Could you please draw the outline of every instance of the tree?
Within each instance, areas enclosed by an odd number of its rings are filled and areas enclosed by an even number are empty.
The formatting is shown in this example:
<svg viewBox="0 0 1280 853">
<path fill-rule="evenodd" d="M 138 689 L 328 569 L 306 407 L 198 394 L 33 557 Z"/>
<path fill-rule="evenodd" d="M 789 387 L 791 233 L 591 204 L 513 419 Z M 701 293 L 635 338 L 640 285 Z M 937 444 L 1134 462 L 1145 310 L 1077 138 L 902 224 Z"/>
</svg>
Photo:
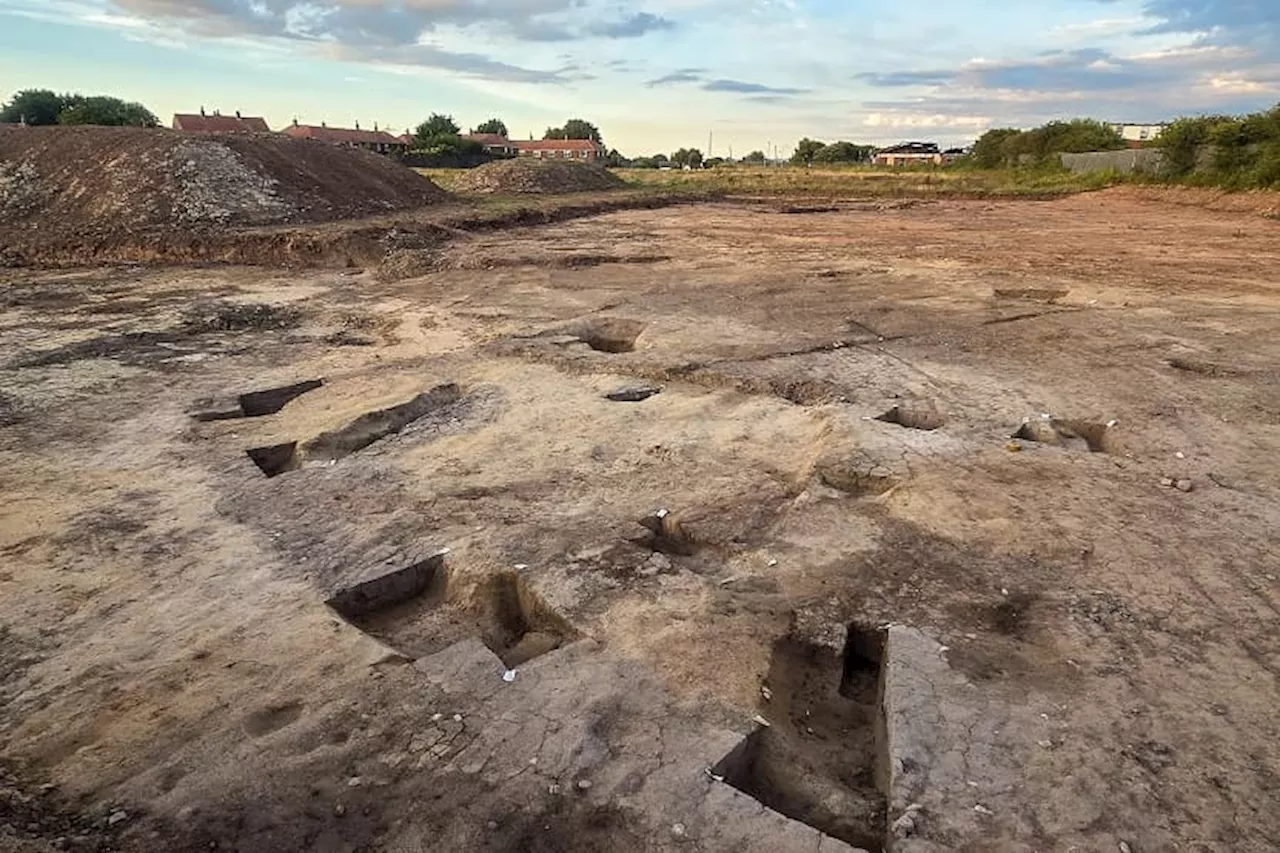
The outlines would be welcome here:
<svg viewBox="0 0 1280 853">
<path fill-rule="evenodd" d="M 1008 145 L 1009 141 L 1019 136 L 1022 132 L 1013 128 L 1001 128 L 989 130 L 985 133 L 975 142 L 970 155 L 971 163 L 980 168 L 998 168 L 1008 165 L 1009 156 Z"/>
<path fill-rule="evenodd" d="M 666 154 L 658 153 L 651 158 L 653 162 L 659 166 L 669 164 L 670 160 Z"/>
<path fill-rule="evenodd" d="M 629 165 L 629 161 L 625 158 L 615 149 L 611 149 L 606 155 L 604 159 L 604 165 L 608 167 L 617 168 Z"/>
<path fill-rule="evenodd" d="M 870 162 L 873 158 L 876 150 L 875 146 L 859 145 L 844 141 L 839 141 L 823 147 L 813 154 L 812 162 L 827 163 L 863 163 Z"/>
<path fill-rule="evenodd" d="M 59 116 L 73 96 L 58 94 L 51 90 L 37 89 L 27 89 L 15 93 L 12 99 L 0 109 L 0 123 L 18 123 L 24 121 L 29 125 L 57 125 Z"/>
<path fill-rule="evenodd" d="M 434 138 L 445 136 L 458 136 L 460 128 L 450 115 L 433 113 L 427 120 L 417 126 L 414 133 L 415 147 L 430 148 Z"/>
<path fill-rule="evenodd" d="M 508 137 L 508 129 L 504 122 L 496 118 L 492 118 L 476 126 L 475 133 L 494 134 L 504 137 Z"/>
<path fill-rule="evenodd" d="M 742 162 L 749 164 L 764 164 L 766 161 L 766 155 L 761 151 L 757 150 L 749 153 L 742 158 Z"/>
<path fill-rule="evenodd" d="M 588 139 L 603 145 L 601 133 L 595 125 L 582 119 L 569 119 L 562 128 L 548 128 L 544 134 L 544 139 Z"/>
<path fill-rule="evenodd" d="M 812 163 L 815 156 L 825 147 L 824 143 L 807 138 L 803 138 L 797 145 L 797 147 L 791 158 L 791 164 L 808 166 Z"/>
<path fill-rule="evenodd" d="M 672 164 L 682 168 L 698 168 L 702 165 L 703 156 L 701 151 L 697 149 L 680 148 L 671 155 L 670 161 Z"/>
<path fill-rule="evenodd" d="M 713 157 L 707 159 L 703 164 L 705 168 L 714 168 L 728 162 L 724 157 Z"/>
<path fill-rule="evenodd" d="M 102 96 L 76 97 L 72 103 L 64 108 L 58 117 L 58 123 L 65 125 L 85 125 L 157 127 L 159 122 L 156 116 L 140 103 L 124 101 L 118 98 Z"/>
</svg>

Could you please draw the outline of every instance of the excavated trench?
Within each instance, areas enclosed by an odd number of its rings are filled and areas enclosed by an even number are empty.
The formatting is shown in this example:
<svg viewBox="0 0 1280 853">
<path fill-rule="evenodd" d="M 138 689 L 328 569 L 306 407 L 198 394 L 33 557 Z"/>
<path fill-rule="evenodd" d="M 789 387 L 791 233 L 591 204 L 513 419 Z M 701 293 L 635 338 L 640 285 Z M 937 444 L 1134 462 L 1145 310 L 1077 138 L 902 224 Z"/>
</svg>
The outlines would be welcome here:
<svg viewBox="0 0 1280 853">
<path fill-rule="evenodd" d="M 618 318 L 595 318 L 578 323 L 571 329 L 571 333 L 594 350 L 611 354 L 631 352 L 635 350 L 637 340 L 648 324 L 641 321 Z"/>
<path fill-rule="evenodd" d="M 714 772 L 729 784 L 773 810 L 857 847 L 876 853 L 884 850 L 887 838 L 886 801 L 876 781 L 887 777 L 880 767 L 888 758 L 881 753 L 876 731 L 880 705 L 880 673 L 884 649 L 884 633 L 850 625 L 843 652 L 787 636 L 775 644 L 759 714 L 770 723 L 759 727 L 717 765 Z"/>
<path fill-rule="evenodd" d="M 928 431 L 936 430 L 945 425 L 945 418 L 933 409 L 896 405 L 884 413 L 876 417 L 875 420 L 917 430 Z"/>
<path fill-rule="evenodd" d="M 1017 439 L 1044 444 L 1070 450 L 1123 455 L 1124 450 L 1111 424 L 1076 419 L 1066 420 L 1040 418 L 1026 420 L 1011 437 Z"/>
<path fill-rule="evenodd" d="M 457 402 L 461 397 L 460 387 L 453 383 L 439 386 L 399 405 L 363 414 L 342 428 L 320 434 L 305 442 L 291 442 L 249 449 L 245 452 L 268 478 L 309 465 L 330 464 L 359 451 L 382 439 L 400 432 L 412 423 L 439 409 Z"/>
<path fill-rule="evenodd" d="M 515 572 L 505 572 L 474 580 L 458 578 L 448 569 L 442 553 L 338 592 L 327 603 L 350 622 L 405 655 L 416 658 L 432 654 L 469 637 L 478 637 L 510 668 L 514 668 L 578 638 L 578 632 L 550 608 L 536 592 Z"/>
<path fill-rule="evenodd" d="M 193 418 L 199 421 L 208 421 L 260 417 L 278 413 L 291 401 L 323 385 L 323 379 L 313 379 L 278 387 L 245 393 L 222 400 L 201 400 L 191 413 Z"/>
</svg>

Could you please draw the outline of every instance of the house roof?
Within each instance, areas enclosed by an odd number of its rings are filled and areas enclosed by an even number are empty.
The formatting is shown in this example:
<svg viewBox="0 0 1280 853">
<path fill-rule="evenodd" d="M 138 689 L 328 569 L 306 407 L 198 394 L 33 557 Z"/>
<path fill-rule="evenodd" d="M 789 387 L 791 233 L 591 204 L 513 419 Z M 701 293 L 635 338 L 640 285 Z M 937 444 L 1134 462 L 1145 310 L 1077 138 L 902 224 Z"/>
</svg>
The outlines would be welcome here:
<svg viewBox="0 0 1280 853">
<path fill-rule="evenodd" d="M 237 132 L 270 132 L 270 128 L 262 117 L 249 117 L 191 114 L 175 114 L 172 123 L 173 129 L 188 132 L 216 132 L 220 133 Z"/>
<path fill-rule="evenodd" d="M 406 143 L 384 131 L 379 131 L 293 124 L 287 127 L 281 132 L 292 137 L 302 139 L 310 139 L 337 144 L 381 144 L 398 145 Z"/>
<path fill-rule="evenodd" d="M 543 140 L 523 140 L 515 141 L 514 145 L 521 150 L 599 150 L 602 146 L 592 140 L 578 139 L 561 140 L 555 139 L 545 139 Z"/>
<path fill-rule="evenodd" d="M 914 142 L 909 142 L 882 149 L 877 154 L 886 155 L 902 155 L 906 154 L 923 155 L 933 155 L 941 153 L 939 147 L 936 143 Z"/>
</svg>

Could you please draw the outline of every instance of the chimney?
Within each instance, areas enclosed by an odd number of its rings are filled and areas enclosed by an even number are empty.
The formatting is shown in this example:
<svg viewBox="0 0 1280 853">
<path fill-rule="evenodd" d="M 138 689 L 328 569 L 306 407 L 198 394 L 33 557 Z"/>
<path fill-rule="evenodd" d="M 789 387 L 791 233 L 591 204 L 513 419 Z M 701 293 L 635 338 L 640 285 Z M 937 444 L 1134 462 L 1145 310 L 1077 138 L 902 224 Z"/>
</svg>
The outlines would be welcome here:
<svg viewBox="0 0 1280 853">
<path fill-rule="evenodd" d="M 241 113 L 239 110 L 235 110 L 235 115 L 237 119 L 241 119 L 242 118 Z"/>
<path fill-rule="evenodd" d="M 203 118 L 206 114 L 205 107 L 201 105 L 200 110 L 200 114 Z"/>
<path fill-rule="evenodd" d="M 213 115 L 216 117 L 220 117 L 220 110 L 216 109 L 215 108 Z"/>
<path fill-rule="evenodd" d="M 375 122 L 373 130 L 376 132 L 379 130 L 377 121 Z"/>
<path fill-rule="evenodd" d="M 321 125 L 322 129 L 323 128 L 327 127 L 326 121 L 322 120 Z"/>
<path fill-rule="evenodd" d="M 358 120 L 356 120 L 355 123 L 355 129 L 357 130 L 361 129 L 360 128 Z"/>
<path fill-rule="evenodd" d="M 292 122 L 294 127 L 298 126 L 298 120 L 296 116 L 295 115 Z"/>
</svg>

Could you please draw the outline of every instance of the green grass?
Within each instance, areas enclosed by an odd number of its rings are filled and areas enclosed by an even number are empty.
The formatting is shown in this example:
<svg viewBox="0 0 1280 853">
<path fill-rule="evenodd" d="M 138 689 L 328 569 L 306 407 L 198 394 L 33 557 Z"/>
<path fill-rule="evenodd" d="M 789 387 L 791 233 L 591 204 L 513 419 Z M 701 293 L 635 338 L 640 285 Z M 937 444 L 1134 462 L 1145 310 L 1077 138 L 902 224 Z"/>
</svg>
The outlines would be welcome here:
<svg viewBox="0 0 1280 853">
<path fill-rule="evenodd" d="M 886 168 L 827 166 L 809 168 L 786 166 L 769 167 L 733 166 L 702 170 L 615 169 L 615 173 L 630 185 L 632 192 L 653 193 L 671 197 L 748 196 L 813 197 L 1030 196 L 1060 195 L 1101 189 L 1129 180 L 1113 173 L 1073 174 L 1064 170 L 1030 169 L 979 170 L 959 168 L 890 170 Z M 449 191 L 465 170 L 420 168 L 415 170 Z"/>
<path fill-rule="evenodd" d="M 735 195 L 813 196 L 824 197 L 859 196 L 936 196 L 959 195 L 1002 196 L 1063 194 L 1101 189 L 1121 182 L 1123 178 L 1111 173 L 1076 175 L 1065 171 L 1037 170 L 976 170 L 955 168 L 930 170 L 894 170 L 870 167 L 756 167 L 737 166 L 694 171 L 638 169 L 615 170 L 623 179 L 636 186 L 675 192 L 689 191 Z"/>
</svg>

